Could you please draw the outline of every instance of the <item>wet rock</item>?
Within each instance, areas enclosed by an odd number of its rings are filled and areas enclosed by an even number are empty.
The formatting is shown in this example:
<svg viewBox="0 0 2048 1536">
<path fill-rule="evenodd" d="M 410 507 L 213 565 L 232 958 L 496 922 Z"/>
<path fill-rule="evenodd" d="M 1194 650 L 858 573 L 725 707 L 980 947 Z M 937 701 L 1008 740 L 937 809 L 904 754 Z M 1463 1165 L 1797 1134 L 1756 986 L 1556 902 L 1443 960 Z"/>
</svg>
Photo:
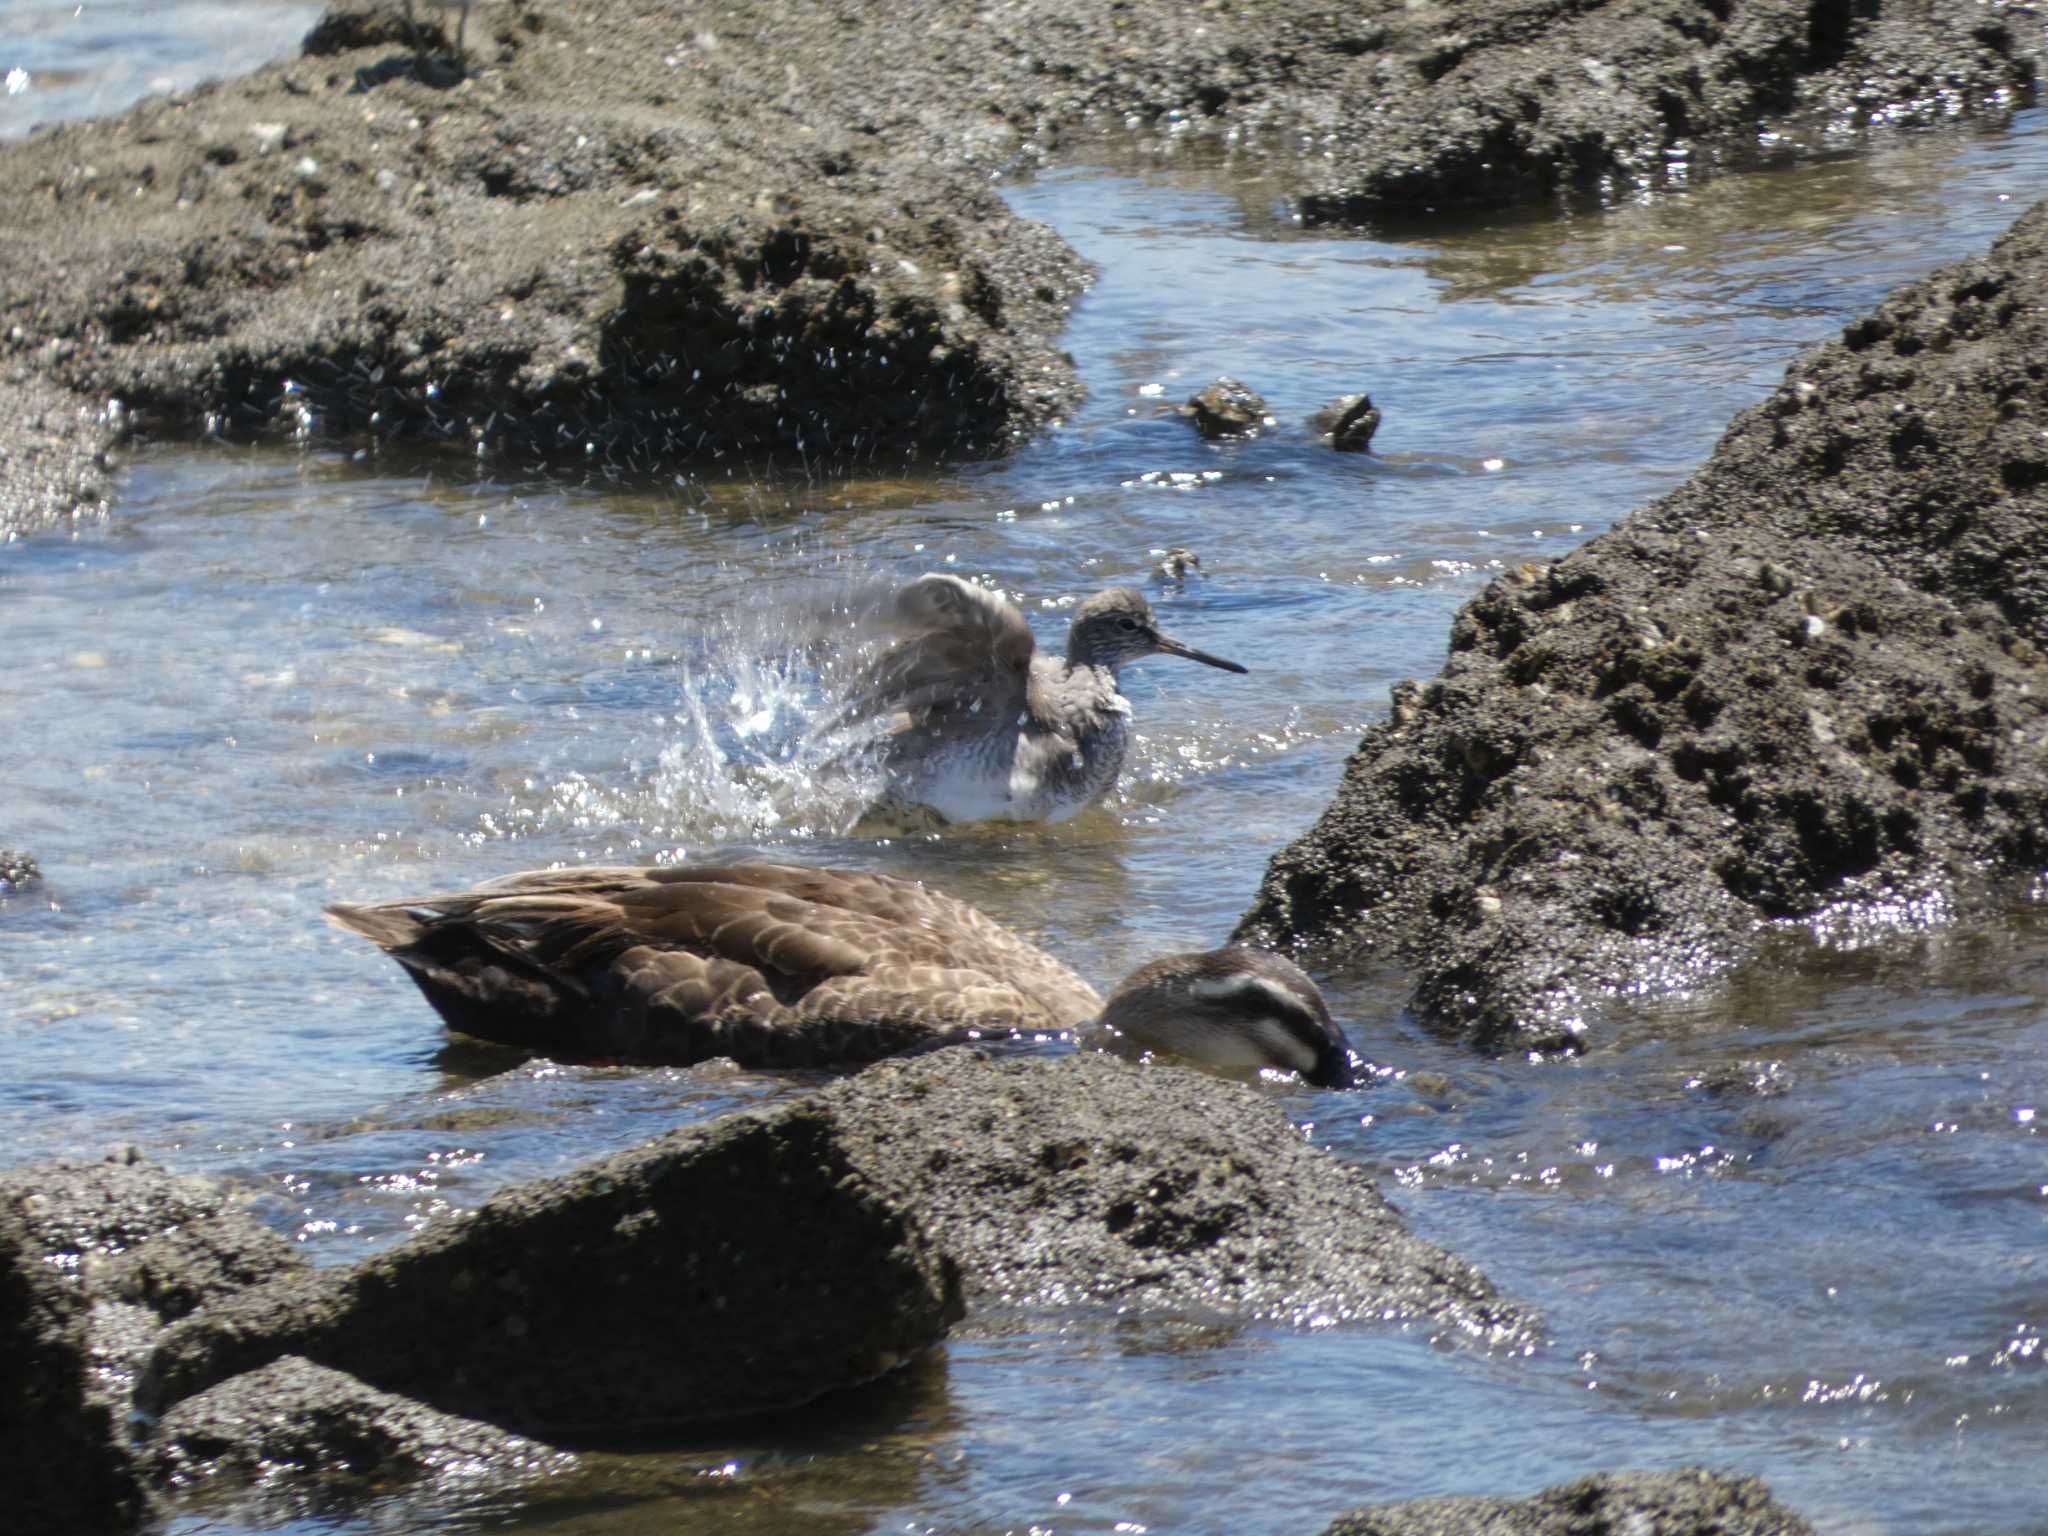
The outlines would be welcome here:
<svg viewBox="0 0 2048 1536">
<path fill-rule="evenodd" d="M 10 1171 L 0 1178 L 0 1201 L 12 1200 L 50 1260 L 96 1299 L 139 1306 L 158 1322 L 174 1321 L 208 1301 L 280 1275 L 305 1269 L 307 1260 L 287 1240 L 240 1207 L 231 1193 L 203 1178 L 175 1175 L 130 1149 L 100 1161 L 63 1159 Z"/>
<path fill-rule="evenodd" d="M 570 1470 L 575 1457 L 486 1424 L 441 1413 L 411 1400 L 379 1391 L 347 1375 L 289 1355 L 259 1369 L 232 1378 L 173 1406 L 156 1425 L 145 1454 L 148 1471 L 155 1481 L 184 1492 L 221 1478 L 275 1482 L 282 1473 L 319 1476 L 327 1501 L 342 1497 L 341 1480 L 367 1485 L 418 1477 L 489 1478 L 494 1486 Z"/>
<path fill-rule="evenodd" d="M 88 1323 L 89 1299 L 50 1259 L 20 1210 L 18 1192 L 0 1192 L 0 1476 L 9 1528 L 30 1532 L 117 1531 L 134 1527 L 147 1511 L 141 1484 L 124 1429 L 124 1405 L 112 1400 L 94 1375 Z"/>
<path fill-rule="evenodd" d="M 0 146 L 0 196 L 15 213 L 0 234 L 10 292 L 1 308 L 0 527 L 34 526 L 104 500 L 102 414 L 114 400 L 129 428 L 163 436 L 407 439 L 597 471 L 650 473 L 742 455 L 824 466 L 948 453 L 994 454 L 1066 412 L 1080 396 L 1071 365 L 1051 343 L 1087 267 L 1051 233 L 1016 217 L 952 146 L 953 130 L 916 127 L 817 60 L 845 56 L 848 22 L 827 8 L 687 29 L 623 0 L 567 8 L 500 8 L 489 43 L 472 36 L 469 71 L 420 68 L 446 36 L 389 4 L 330 12 L 297 60 Z"/>
<path fill-rule="evenodd" d="M 240 1207 L 231 1193 L 203 1179 L 177 1176 L 129 1149 L 103 1160 L 57 1160 L 0 1174 L 0 1206 L 15 1213 L 50 1273 L 60 1276 L 82 1312 L 83 1331 L 71 1342 L 116 1425 L 126 1421 L 126 1393 L 165 1324 L 212 1299 L 307 1266 L 305 1259 L 289 1242 Z"/>
<path fill-rule="evenodd" d="M 1176 546 L 1165 551 L 1154 569 L 1162 582 L 1170 585 L 1184 582 L 1190 573 L 1199 573 L 1202 565 L 1200 557 L 1190 549 Z"/>
<path fill-rule="evenodd" d="M 1341 452 L 1366 452 L 1382 421 L 1382 414 L 1366 394 L 1347 394 L 1339 397 L 1315 413 L 1309 420 L 1312 430 L 1329 439 L 1332 448 Z"/>
<path fill-rule="evenodd" d="M 10 894 L 23 888 L 40 878 L 40 870 L 35 860 L 27 854 L 11 850 L 0 849 L 0 895 Z M 0 490 L 0 495 L 4 495 L 4 490 Z"/>
<path fill-rule="evenodd" d="M 93 1284 L 99 1293 L 143 1308 L 165 1323 L 184 1317 L 208 1301 L 307 1267 L 306 1258 L 288 1239 L 241 1210 L 229 1208 L 163 1232 L 92 1268 Z"/>
<path fill-rule="evenodd" d="M 829 1117 L 852 1163 L 877 1188 L 908 1205 L 963 1270 L 970 1295 L 1038 1304 L 1111 1301 L 1123 1308 L 1179 1309 L 1291 1323 L 1385 1317 L 1430 1319 L 1452 1334 L 1496 1340 L 1530 1335 L 1537 1320 L 1498 1293 L 1478 1270 L 1409 1233 L 1366 1174 L 1310 1144 L 1269 1096 L 1252 1087 L 1165 1065 L 1136 1066 L 1095 1052 L 1059 1060 L 990 1061 L 973 1049 L 954 1049 L 915 1059 L 884 1062 L 819 1093 L 816 1112 Z"/>
<path fill-rule="evenodd" d="M 656 1424 L 711 1421 L 795 1406 L 830 1390 L 877 1377 L 940 1336 L 959 1311 L 958 1277 L 914 1222 L 859 1174 L 827 1117 L 804 1104 L 685 1130 L 563 1177 L 519 1187 L 358 1266 L 287 1279 L 213 1303 L 164 1334 L 137 1397 L 163 1408 L 236 1375 L 296 1354 L 446 1411 L 528 1433 L 612 1433 Z"/>
<path fill-rule="evenodd" d="M 1672 1536 L 1812 1536 L 1813 1526 L 1773 1498 L 1762 1480 L 1690 1468 L 1669 1472 L 1601 1473 L 1553 1487 L 1525 1500 L 1483 1497 L 1435 1498 L 1359 1509 L 1337 1518 L 1323 1536 L 1577 1536 L 1589 1532 L 1639 1532 Z"/>
<path fill-rule="evenodd" d="M 1213 383 L 1191 397 L 1181 409 L 1181 414 L 1188 416 L 1205 439 L 1246 438 L 1256 436 L 1270 421 L 1264 399 L 1234 378 L 1220 375 Z"/>
<path fill-rule="evenodd" d="M 1584 1044 L 1603 995 L 1699 984 L 1752 954 L 1763 923 L 1845 909 L 1910 927 L 1993 909 L 2023 889 L 2048 859 L 2048 442 L 2048 203 L 2032 209 L 1990 253 L 1902 288 L 1837 341 L 1801 357 L 1771 400 L 1737 417 L 1710 461 L 1684 486 L 1558 562 L 1504 572 L 1456 616 L 1448 663 L 1432 683 L 1397 687 L 1390 716 L 1367 732 L 1322 820 L 1273 861 L 1238 937 L 1345 956 L 1400 955 L 1418 966 L 1417 1012 L 1483 1047 L 1558 1050 Z"/>
</svg>

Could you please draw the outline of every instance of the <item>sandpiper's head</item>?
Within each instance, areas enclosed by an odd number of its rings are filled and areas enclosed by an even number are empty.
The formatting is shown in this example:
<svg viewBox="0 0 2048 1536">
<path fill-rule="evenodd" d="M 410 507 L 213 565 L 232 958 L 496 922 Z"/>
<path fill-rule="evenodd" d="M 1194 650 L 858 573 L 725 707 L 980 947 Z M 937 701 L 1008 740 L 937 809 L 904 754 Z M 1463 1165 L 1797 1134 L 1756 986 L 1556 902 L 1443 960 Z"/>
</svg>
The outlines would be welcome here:
<svg viewBox="0 0 2048 1536">
<path fill-rule="evenodd" d="M 1298 1072 L 1313 1086 L 1349 1087 L 1353 1080 L 1350 1051 L 1316 984 L 1293 963 L 1273 953 L 1240 947 L 1228 947 L 1204 953 L 1169 956 L 1143 966 L 1116 989 L 1106 1004 L 1100 1023 L 1138 1049 L 1168 1052 L 1221 1068 L 1241 1070 L 1273 1069 Z"/>
<path fill-rule="evenodd" d="M 1228 671 L 1245 673 L 1245 667 L 1187 646 L 1162 633 L 1146 597 L 1131 587 L 1114 587 L 1091 596 L 1076 611 L 1070 627 L 1067 656 L 1072 663 L 1116 669 L 1154 654 L 1172 654 Z"/>
</svg>

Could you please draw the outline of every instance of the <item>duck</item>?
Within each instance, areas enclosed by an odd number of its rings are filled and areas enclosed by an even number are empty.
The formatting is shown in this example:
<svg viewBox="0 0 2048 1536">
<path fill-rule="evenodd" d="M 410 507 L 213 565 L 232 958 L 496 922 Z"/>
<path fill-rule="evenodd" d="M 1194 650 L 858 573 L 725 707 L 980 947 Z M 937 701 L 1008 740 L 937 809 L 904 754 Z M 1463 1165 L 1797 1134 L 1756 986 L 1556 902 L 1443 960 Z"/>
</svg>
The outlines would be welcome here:
<svg viewBox="0 0 2048 1536">
<path fill-rule="evenodd" d="M 860 672 L 832 725 L 881 720 L 882 811 L 919 811 L 944 823 L 1065 821 L 1104 796 L 1116 783 L 1129 745 L 1133 712 L 1118 683 L 1121 668 L 1156 655 L 1176 656 L 1218 670 L 1244 675 L 1245 666 L 1194 648 L 1165 633 L 1144 594 L 1129 586 L 1109 587 L 1080 603 L 1071 620 L 1064 657 L 1041 654 L 1022 612 L 999 592 L 950 574 L 922 574 L 855 618 L 857 623 L 893 637 L 890 647 Z"/>
<path fill-rule="evenodd" d="M 386 903 L 334 903 L 325 914 L 339 928 L 368 939 L 401 965 L 452 1031 L 563 1060 L 682 1066 L 724 1056 L 747 1068 L 855 1067 L 883 1057 L 977 1039 L 1074 1033 L 1127 1052 L 1166 1054 L 1224 1070 L 1295 1072 L 1314 1087 L 1351 1086 L 1351 1053 L 1314 982 L 1284 957 L 1239 946 L 1160 958 L 1142 967 L 1105 999 L 1073 969 L 972 906 L 916 881 L 854 870 L 759 862 L 568 868 L 510 874 L 461 893 Z"/>
</svg>

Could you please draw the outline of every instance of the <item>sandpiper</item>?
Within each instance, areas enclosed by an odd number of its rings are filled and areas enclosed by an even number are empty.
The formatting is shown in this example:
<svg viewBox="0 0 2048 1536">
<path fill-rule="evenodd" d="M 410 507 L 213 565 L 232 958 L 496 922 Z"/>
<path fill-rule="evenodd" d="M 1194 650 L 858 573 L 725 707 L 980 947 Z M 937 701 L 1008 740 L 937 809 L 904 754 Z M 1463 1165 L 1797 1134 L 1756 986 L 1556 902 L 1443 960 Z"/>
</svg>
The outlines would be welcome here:
<svg viewBox="0 0 2048 1536">
<path fill-rule="evenodd" d="M 1247 668 L 1183 644 L 1162 632 L 1145 597 L 1130 587 L 1109 588 L 1082 602 L 1072 619 L 1064 658 L 1040 655 L 1022 612 L 999 593 L 949 574 L 929 572 L 904 586 L 858 620 L 900 638 L 862 674 L 834 724 L 880 717 L 889 727 L 882 758 L 887 785 L 884 805 L 922 808 L 948 821 L 1064 821 L 1106 793 L 1116 780 L 1130 737 L 1131 708 L 1117 686 L 1119 668 L 1154 654 L 1174 655 L 1239 674 Z"/>
<path fill-rule="evenodd" d="M 724 1055 L 750 1067 L 845 1066 L 961 1040 L 1100 1029 L 1106 1043 L 1179 1055 L 1232 1070 L 1293 1070 L 1320 1087 L 1350 1084 L 1350 1055 L 1312 980 L 1280 957 L 1239 947 L 1154 961 L 1119 987 L 1108 1004 L 1072 969 L 968 905 L 916 882 L 847 870 L 759 864 L 551 870 L 514 874 L 460 894 L 386 904 L 335 904 L 327 912 L 336 925 L 370 938 L 403 966 L 453 1031 L 562 1058 L 681 1065 Z"/>
</svg>

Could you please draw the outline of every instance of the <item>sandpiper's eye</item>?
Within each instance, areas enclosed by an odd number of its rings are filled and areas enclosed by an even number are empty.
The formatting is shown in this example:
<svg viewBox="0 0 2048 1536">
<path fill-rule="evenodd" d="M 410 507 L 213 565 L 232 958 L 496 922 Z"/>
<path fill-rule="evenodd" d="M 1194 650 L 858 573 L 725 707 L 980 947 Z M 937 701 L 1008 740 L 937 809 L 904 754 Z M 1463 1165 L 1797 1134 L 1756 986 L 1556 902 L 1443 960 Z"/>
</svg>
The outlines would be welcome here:
<svg viewBox="0 0 2048 1536">
<path fill-rule="evenodd" d="M 1136 632 L 1140 627 L 1139 621 L 1135 617 L 1127 615 L 1119 618 L 1117 622 L 1120 629 L 1126 632 Z"/>
</svg>

